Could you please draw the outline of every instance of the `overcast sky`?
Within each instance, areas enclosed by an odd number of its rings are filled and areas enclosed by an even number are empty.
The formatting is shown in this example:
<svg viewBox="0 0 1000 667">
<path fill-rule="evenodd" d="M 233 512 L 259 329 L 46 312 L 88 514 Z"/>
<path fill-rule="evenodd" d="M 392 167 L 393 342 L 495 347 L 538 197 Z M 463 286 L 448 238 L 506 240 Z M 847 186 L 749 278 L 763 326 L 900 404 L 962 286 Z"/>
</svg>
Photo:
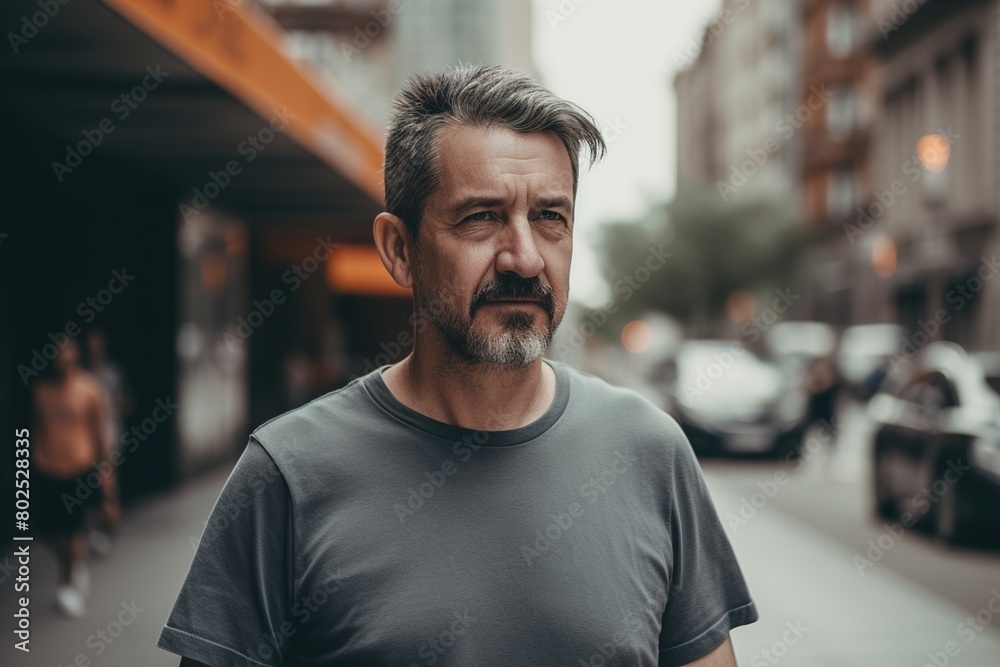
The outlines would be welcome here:
<svg viewBox="0 0 1000 667">
<path fill-rule="evenodd" d="M 603 289 L 590 241 L 599 222 L 640 216 L 651 203 L 673 196 L 676 180 L 676 107 L 672 83 L 678 60 L 685 60 L 692 40 L 697 40 L 704 25 L 720 10 L 720 0 L 697 2 L 678 0 L 534 0 L 534 58 L 543 82 L 556 94 L 584 106 L 600 121 L 610 142 L 608 156 L 588 173 L 582 173 L 578 199 L 571 289 L 573 299 L 595 306 L 603 304 L 609 296 Z"/>
</svg>

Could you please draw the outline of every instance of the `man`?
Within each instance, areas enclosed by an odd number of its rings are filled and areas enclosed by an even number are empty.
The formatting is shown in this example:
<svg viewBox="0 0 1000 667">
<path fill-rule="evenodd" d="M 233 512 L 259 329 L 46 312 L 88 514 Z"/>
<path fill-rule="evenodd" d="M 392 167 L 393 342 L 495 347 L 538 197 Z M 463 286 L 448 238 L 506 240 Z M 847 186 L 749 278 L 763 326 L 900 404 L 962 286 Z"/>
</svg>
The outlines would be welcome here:
<svg viewBox="0 0 1000 667">
<path fill-rule="evenodd" d="M 415 77 L 397 95 L 387 136 L 385 170 L 387 210 L 374 220 L 375 244 L 395 282 L 413 289 L 417 316 L 412 354 L 257 428 L 220 497 L 158 645 L 186 657 L 181 665 L 499 665 L 736 665 L 727 632 L 758 617 L 691 450 L 676 422 L 635 394 L 541 357 L 566 309 L 579 150 L 587 146 L 593 162 L 606 148 L 592 117 L 521 74 L 495 67 L 463 67 L 440 75 Z"/>
<path fill-rule="evenodd" d="M 68 616 L 79 617 L 84 614 L 89 582 L 87 563 L 86 520 L 88 509 L 101 502 L 101 488 L 93 489 L 78 481 L 91 474 L 110 453 L 105 417 L 107 409 L 102 389 L 97 378 L 79 365 L 79 346 L 71 337 L 58 352 L 46 377 L 39 379 L 33 387 L 33 400 L 35 408 L 35 437 L 32 449 L 31 491 L 40 533 L 52 543 L 57 557 L 59 583 L 56 596 L 57 607 Z"/>
</svg>

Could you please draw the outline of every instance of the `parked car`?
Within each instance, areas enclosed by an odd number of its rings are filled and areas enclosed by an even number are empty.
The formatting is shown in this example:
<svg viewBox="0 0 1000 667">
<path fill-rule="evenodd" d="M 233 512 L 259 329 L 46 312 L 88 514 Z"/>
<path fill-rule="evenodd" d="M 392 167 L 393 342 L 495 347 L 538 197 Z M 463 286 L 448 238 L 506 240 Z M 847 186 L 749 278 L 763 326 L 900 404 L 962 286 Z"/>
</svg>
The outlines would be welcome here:
<svg viewBox="0 0 1000 667">
<path fill-rule="evenodd" d="M 924 528 L 948 542 L 996 541 L 1000 536 L 1000 360 L 987 355 L 971 355 L 953 343 L 937 342 L 928 344 L 915 359 L 901 363 L 891 378 L 889 390 L 878 393 L 867 407 L 876 424 L 873 482 L 876 510 L 882 517 Z"/>
<path fill-rule="evenodd" d="M 677 353 L 668 393 L 668 410 L 679 422 L 697 454 L 767 454 L 783 456 L 789 453 L 797 454 L 807 423 L 807 397 L 797 382 L 790 378 L 777 364 L 764 360 L 738 342 L 722 340 L 697 340 L 683 343 Z"/>
<path fill-rule="evenodd" d="M 903 336 L 901 326 L 894 324 L 865 324 L 848 327 L 842 332 L 837 357 L 839 375 L 846 390 L 860 400 L 866 401 L 871 398 L 877 388 L 877 383 L 872 382 L 872 378 L 879 378 L 877 371 L 886 368 L 891 357 L 898 354 Z"/>
<path fill-rule="evenodd" d="M 832 326 L 826 323 L 815 321 L 786 321 L 774 324 L 765 334 L 766 343 L 768 347 L 776 357 L 794 357 L 803 359 L 807 363 L 832 355 L 835 351 L 837 340 L 836 332 Z"/>
</svg>

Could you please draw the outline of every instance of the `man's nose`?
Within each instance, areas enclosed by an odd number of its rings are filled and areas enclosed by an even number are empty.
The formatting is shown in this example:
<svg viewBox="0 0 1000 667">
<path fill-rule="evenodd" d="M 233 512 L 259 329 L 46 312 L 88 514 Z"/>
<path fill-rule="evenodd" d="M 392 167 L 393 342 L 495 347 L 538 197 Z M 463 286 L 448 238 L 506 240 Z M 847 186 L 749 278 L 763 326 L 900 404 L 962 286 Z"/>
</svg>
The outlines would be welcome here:
<svg viewBox="0 0 1000 667">
<path fill-rule="evenodd" d="M 523 278 L 532 278 L 538 276 L 544 268 L 544 261 L 539 251 L 530 221 L 525 217 L 518 216 L 508 222 L 504 229 L 502 239 L 502 246 L 497 258 L 496 268 L 499 273 L 514 273 Z"/>
</svg>

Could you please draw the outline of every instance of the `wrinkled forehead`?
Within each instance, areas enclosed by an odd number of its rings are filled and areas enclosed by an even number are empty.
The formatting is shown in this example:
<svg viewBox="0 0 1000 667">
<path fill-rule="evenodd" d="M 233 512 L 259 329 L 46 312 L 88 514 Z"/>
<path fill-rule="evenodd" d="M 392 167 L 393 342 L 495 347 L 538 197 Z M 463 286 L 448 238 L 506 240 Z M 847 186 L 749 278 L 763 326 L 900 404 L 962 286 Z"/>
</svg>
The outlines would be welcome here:
<svg viewBox="0 0 1000 667">
<path fill-rule="evenodd" d="M 452 124 L 440 128 L 436 143 L 436 164 L 439 181 L 439 191 L 447 200 L 470 191 L 490 191 L 512 186 L 548 191 L 550 195 L 561 195 L 573 198 L 573 171 L 569 153 L 562 141 L 552 132 L 521 133 L 505 128 Z"/>
</svg>

